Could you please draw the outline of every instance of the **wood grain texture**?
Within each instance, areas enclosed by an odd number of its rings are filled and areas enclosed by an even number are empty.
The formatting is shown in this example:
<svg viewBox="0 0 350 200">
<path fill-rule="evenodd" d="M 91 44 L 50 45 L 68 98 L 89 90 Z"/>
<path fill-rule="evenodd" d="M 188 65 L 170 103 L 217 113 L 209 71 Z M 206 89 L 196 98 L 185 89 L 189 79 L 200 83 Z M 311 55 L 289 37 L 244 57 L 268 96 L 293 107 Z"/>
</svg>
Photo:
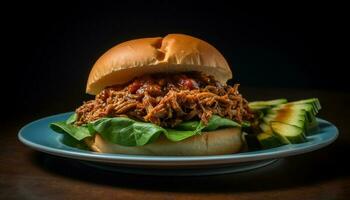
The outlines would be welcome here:
<svg viewBox="0 0 350 200">
<path fill-rule="evenodd" d="M 350 150 L 350 135 L 349 106 L 345 104 L 350 102 L 350 94 L 332 91 L 297 90 L 291 89 L 265 89 L 242 88 L 241 92 L 250 100 L 269 99 L 284 97 L 291 99 L 298 99 L 312 97 L 319 97 L 323 108 L 319 116 L 332 122 L 339 128 L 340 135 L 337 141 L 324 149 L 302 155 L 286 158 L 270 166 L 249 172 L 216 176 L 192 177 L 165 177 L 133 175 L 101 171 L 85 166 L 74 160 L 52 156 L 29 149 L 17 140 L 17 132 L 24 124 L 35 119 L 29 115 L 21 115 L 18 121 L 6 122 L 2 126 L 0 145 L 2 149 L 0 153 L 0 199 L 150 199 L 154 200 L 161 199 L 276 199 L 348 199 L 350 195 L 350 164 L 348 163 Z M 42 116 L 57 113 L 54 101 L 52 108 L 42 112 Z"/>
</svg>

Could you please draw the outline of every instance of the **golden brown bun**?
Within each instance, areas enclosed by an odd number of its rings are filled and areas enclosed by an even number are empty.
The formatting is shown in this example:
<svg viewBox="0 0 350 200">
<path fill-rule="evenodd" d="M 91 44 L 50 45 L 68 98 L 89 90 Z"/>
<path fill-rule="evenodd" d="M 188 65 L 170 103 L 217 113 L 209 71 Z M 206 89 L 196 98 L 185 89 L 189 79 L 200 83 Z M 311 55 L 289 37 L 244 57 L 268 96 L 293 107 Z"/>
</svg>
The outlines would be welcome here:
<svg viewBox="0 0 350 200">
<path fill-rule="evenodd" d="M 95 95 L 108 86 L 125 83 L 140 75 L 163 72 L 164 73 L 192 71 L 200 71 L 208 75 L 212 75 L 219 81 L 224 84 L 228 80 L 232 78 L 232 73 L 227 62 L 220 52 L 208 43 L 197 38 L 182 34 L 169 34 L 163 38 L 159 37 L 138 39 L 125 42 L 117 45 L 109 50 L 98 59 L 91 70 L 86 88 L 86 92 Z"/>
<path fill-rule="evenodd" d="M 204 132 L 200 135 L 194 136 L 179 142 L 174 142 L 170 141 L 164 137 L 159 137 L 155 142 L 143 146 L 135 147 L 128 147 L 110 143 L 106 141 L 97 133 L 94 138 L 85 140 L 86 144 L 94 151 L 104 153 L 132 154 L 137 155 L 162 155 L 191 156 L 198 156 L 215 155 L 230 154 L 235 153 L 241 150 L 244 146 L 244 142 L 242 137 L 241 128 L 227 128 L 214 131 Z"/>
</svg>

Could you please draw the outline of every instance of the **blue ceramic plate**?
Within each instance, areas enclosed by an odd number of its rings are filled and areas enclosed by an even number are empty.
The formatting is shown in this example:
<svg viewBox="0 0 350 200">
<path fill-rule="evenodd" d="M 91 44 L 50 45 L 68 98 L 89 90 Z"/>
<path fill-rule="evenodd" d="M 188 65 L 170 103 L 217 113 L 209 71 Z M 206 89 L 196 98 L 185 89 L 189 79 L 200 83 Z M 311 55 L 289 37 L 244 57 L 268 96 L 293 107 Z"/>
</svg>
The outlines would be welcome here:
<svg viewBox="0 0 350 200">
<path fill-rule="evenodd" d="M 212 174 L 213 168 L 221 168 L 216 173 L 221 173 L 242 171 L 260 167 L 270 164 L 277 159 L 289 156 L 305 153 L 319 149 L 333 142 L 338 137 L 338 131 L 336 127 L 328 121 L 321 119 L 316 119 L 319 123 L 319 130 L 307 136 L 308 142 L 300 144 L 292 144 L 270 149 L 238 153 L 230 155 L 208 156 L 150 156 L 132 155 L 112 154 L 98 153 L 78 148 L 66 142 L 63 134 L 56 133 L 49 128 L 49 124 L 53 122 L 66 120 L 72 113 L 64 113 L 40 119 L 30 123 L 23 127 L 19 132 L 18 136 L 20 141 L 31 148 L 47 153 L 59 156 L 78 159 L 87 163 L 91 166 L 103 168 L 109 170 L 114 166 L 122 166 L 119 171 L 125 171 L 135 173 L 135 171 L 130 171 L 132 167 L 141 168 L 161 168 L 165 169 L 174 168 L 178 169 L 193 168 L 205 168 L 204 172 L 195 171 L 201 174 Z M 173 174 L 167 170 L 160 173 L 167 175 Z M 186 172 L 182 174 L 191 173 L 191 170 Z M 161 172 L 157 171 L 157 175 Z"/>
</svg>

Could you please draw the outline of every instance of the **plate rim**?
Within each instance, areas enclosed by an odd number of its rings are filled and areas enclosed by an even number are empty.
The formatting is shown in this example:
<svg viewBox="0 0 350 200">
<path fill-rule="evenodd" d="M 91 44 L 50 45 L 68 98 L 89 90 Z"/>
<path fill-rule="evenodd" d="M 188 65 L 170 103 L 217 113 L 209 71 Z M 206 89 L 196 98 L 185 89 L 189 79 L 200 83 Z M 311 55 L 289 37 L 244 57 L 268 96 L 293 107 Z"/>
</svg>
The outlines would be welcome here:
<svg viewBox="0 0 350 200">
<path fill-rule="evenodd" d="M 176 165 L 180 166 L 185 165 L 202 165 L 200 164 L 211 165 L 237 163 L 256 161 L 279 158 L 301 154 L 307 153 L 324 147 L 335 141 L 339 135 L 339 131 L 337 127 L 329 121 L 319 118 L 317 120 L 332 126 L 330 127 L 334 130 L 333 137 L 324 142 L 306 146 L 302 146 L 298 148 L 288 149 L 289 148 L 280 149 L 276 148 L 277 151 L 270 151 L 259 150 L 259 154 L 255 154 L 250 152 L 243 152 L 234 154 L 226 155 L 200 156 L 154 156 L 138 155 L 118 154 L 100 153 L 89 151 L 80 150 L 74 151 L 50 147 L 27 140 L 23 135 L 26 130 L 35 124 L 55 118 L 61 117 L 72 113 L 74 112 L 65 112 L 67 113 L 62 113 L 45 117 L 31 122 L 21 128 L 18 133 L 18 138 L 22 143 L 35 150 L 53 155 L 70 158 L 81 160 L 100 162 L 121 164 L 142 165 L 153 165 L 172 166 Z"/>
</svg>

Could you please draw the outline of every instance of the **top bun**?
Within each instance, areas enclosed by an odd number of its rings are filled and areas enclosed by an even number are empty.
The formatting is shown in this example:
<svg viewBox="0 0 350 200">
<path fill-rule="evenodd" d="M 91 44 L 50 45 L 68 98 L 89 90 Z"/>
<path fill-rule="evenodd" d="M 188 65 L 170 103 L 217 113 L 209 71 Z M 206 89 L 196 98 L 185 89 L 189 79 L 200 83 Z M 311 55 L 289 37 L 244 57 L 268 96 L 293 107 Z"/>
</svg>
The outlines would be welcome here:
<svg viewBox="0 0 350 200">
<path fill-rule="evenodd" d="M 215 77 L 215 79 L 224 84 L 232 77 L 232 73 L 227 62 L 220 52 L 214 47 L 208 43 L 197 38 L 182 34 L 169 34 L 163 38 L 159 37 L 151 38 L 147 38 L 132 40 L 116 45 L 101 56 L 94 65 L 89 75 L 86 90 L 87 93 L 95 95 L 102 91 L 106 87 L 118 84 L 126 83 L 136 77 L 147 74 L 158 73 L 168 73 L 194 71 L 198 71 Z"/>
</svg>

